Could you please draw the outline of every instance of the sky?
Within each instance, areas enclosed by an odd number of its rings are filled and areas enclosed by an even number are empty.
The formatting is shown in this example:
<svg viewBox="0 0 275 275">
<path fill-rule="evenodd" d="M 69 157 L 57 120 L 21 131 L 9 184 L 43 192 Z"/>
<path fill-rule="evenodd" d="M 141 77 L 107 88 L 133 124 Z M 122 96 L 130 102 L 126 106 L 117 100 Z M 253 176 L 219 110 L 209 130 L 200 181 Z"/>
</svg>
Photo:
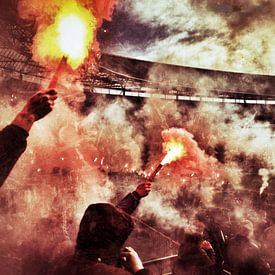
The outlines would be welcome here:
<svg viewBox="0 0 275 275">
<path fill-rule="evenodd" d="M 130 57 L 165 63 L 221 70 L 263 74 L 275 74 L 274 33 L 275 29 L 274 18 L 275 2 L 271 0 L 251 0 L 247 1 L 237 0 L 223 0 L 219 1 L 205 0 L 162 1 L 144 0 L 138 1 L 120 0 L 115 9 L 112 22 L 105 22 L 99 36 L 102 41 L 102 49 L 107 52 Z"/>
</svg>

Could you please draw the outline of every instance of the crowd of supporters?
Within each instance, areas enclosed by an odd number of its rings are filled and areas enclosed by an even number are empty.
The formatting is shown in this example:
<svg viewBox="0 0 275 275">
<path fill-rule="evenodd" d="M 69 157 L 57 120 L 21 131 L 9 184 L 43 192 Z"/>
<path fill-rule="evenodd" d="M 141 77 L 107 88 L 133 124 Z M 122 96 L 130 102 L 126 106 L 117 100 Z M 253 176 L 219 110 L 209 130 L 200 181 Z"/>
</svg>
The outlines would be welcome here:
<svg viewBox="0 0 275 275">
<path fill-rule="evenodd" d="M 147 196 L 151 190 L 151 183 L 146 180 L 137 186 L 136 190 L 128 194 L 115 206 L 108 203 L 90 204 L 84 214 L 80 223 L 74 251 L 71 255 L 60 258 L 48 273 L 53 275 L 120 274 L 154 274 L 150 269 L 145 268 L 137 252 L 131 247 L 124 246 L 127 239 L 133 230 L 134 224 L 131 216 L 138 206 L 141 199 Z M 184 274 L 188 275 L 229 274 L 244 275 L 248 274 L 263 275 L 272 273 L 270 266 L 274 265 L 272 254 L 274 247 L 273 237 L 275 232 L 274 225 L 271 225 L 262 232 L 262 243 L 258 243 L 253 240 L 253 224 L 247 220 L 240 222 L 230 233 L 224 232 L 222 226 L 210 222 L 206 213 L 197 216 L 198 222 L 202 225 L 196 233 L 185 232 L 182 236 L 177 258 L 173 264 L 172 273 L 176 275 Z M 31 97 L 21 112 L 17 114 L 13 122 L 0 132 L 0 183 L 2 185 L 20 156 L 26 148 L 28 134 L 34 122 L 46 116 L 52 109 L 58 93 L 54 90 L 40 92 Z"/>
</svg>

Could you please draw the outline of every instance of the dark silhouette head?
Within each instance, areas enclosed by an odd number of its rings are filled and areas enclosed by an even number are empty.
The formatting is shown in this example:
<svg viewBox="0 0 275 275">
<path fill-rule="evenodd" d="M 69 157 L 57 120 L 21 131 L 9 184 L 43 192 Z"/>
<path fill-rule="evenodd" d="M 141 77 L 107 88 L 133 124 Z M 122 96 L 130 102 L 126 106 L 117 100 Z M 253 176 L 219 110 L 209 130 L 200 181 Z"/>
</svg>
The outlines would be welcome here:
<svg viewBox="0 0 275 275">
<path fill-rule="evenodd" d="M 104 262 L 112 264 L 116 262 L 119 257 L 120 251 L 123 245 L 132 231 L 133 229 L 133 223 L 130 216 L 121 210 L 110 204 L 102 203 L 90 205 L 86 210 L 80 224 L 77 240 L 76 251 L 79 253 L 84 253 L 91 258 L 100 258 Z"/>
</svg>

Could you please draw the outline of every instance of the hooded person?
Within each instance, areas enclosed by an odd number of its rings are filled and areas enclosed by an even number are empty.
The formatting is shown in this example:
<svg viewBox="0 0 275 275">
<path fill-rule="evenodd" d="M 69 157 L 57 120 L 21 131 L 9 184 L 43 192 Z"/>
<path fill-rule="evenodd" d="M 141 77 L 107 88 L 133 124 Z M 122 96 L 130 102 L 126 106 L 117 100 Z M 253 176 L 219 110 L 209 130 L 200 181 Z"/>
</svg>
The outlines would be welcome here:
<svg viewBox="0 0 275 275">
<path fill-rule="evenodd" d="M 268 263 L 264 261 L 261 255 L 259 247 L 248 239 L 247 237 L 238 234 L 230 239 L 228 243 L 227 254 L 228 252 L 228 259 L 231 269 L 231 274 L 244 275 L 248 274 L 259 275 L 266 275 L 270 274 L 270 267 Z"/>
<path fill-rule="evenodd" d="M 238 225 L 238 233 L 234 236 L 228 240 L 227 249 L 227 260 L 229 264 L 231 273 L 241 275 L 251 274 L 256 275 L 266 275 L 270 274 L 270 267 L 268 263 L 263 259 L 261 251 L 259 246 L 251 240 L 253 233 L 253 224 L 247 220 L 242 220 Z"/>
<path fill-rule="evenodd" d="M 134 228 L 133 222 L 130 215 L 126 213 L 122 210 L 108 203 L 100 203 L 96 204 L 91 204 L 86 210 L 80 224 L 76 244 L 75 253 L 66 264 L 55 270 L 54 275 L 66 275 L 111 274 L 151 274 L 149 270 L 144 269 L 140 260 L 131 248 L 126 248 L 126 250 L 122 251 L 122 247 Z M 130 265 L 129 272 L 122 268 L 123 258 L 125 262 Z"/>
<path fill-rule="evenodd" d="M 201 234 L 192 234 L 186 233 L 184 236 L 183 241 L 180 246 L 178 254 L 178 258 L 174 265 L 173 270 L 173 275 L 210 275 L 215 274 L 215 263 L 216 265 L 215 257 L 215 253 L 211 245 L 208 241 L 204 240 Z"/>
</svg>

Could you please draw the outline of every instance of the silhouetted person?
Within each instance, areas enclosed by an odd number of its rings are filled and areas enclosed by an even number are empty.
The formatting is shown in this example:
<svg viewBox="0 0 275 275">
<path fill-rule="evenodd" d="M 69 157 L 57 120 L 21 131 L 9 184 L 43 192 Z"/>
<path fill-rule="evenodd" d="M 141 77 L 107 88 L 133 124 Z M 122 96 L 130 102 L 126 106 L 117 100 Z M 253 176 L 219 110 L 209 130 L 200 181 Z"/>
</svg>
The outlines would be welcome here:
<svg viewBox="0 0 275 275">
<path fill-rule="evenodd" d="M 211 245 L 208 241 L 204 240 L 203 239 L 201 234 L 185 234 L 183 241 L 180 246 L 178 254 L 178 258 L 173 268 L 173 275 L 200 275 L 215 274 L 215 253 Z"/>
<path fill-rule="evenodd" d="M 257 244 L 250 240 L 253 234 L 253 224 L 247 220 L 242 220 L 238 225 L 238 233 L 233 237 L 228 240 L 227 249 L 227 259 L 230 268 L 230 272 L 234 275 L 245 275 L 249 274 L 258 275 L 268 275 L 270 270 L 269 264 L 264 261 L 261 256 L 261 252 Z"/>
<path fill-rule="evenodd" d="M 257 275 L 268 275 L 270 270 L 269 266 L 262 258 L 260 254 L 260 250 L 258 246 L 249 240 L 247 237 L 238 234 L 229 240 L 227 249 L 228 253 L 227 257 L 231 268 L 230 270 L 232 274 L 237 275 L 246 275 L 250 274 Z"/>
<path fill-rule="evenodd" d="M 151 182 L 144 182 L 138 186 L 134 192 L 129 194 L 116 206 L 106 203 L 91 204 L 86 210 L 80 224 L 76 244 L 75 253 L 67 262 L 58 266 L 53 273 L 56 275 L 65 275 L 116 274 L 151 274 L 150 270 L 144 269 L 141 261 L 137 253 L 130 247 L 123 248 L 124 244 L 134 227 L 131 215 L 138 205 L 141 198 L 147 196 L 151 189 Z"/>
<path fill-rule="evenodd" d="M 57 93 L 54 89 L 42 92 L 38 92 L 31 97 L 28 101 L 24 107 L 21 112 L 18 113 L 12 123 L 4 128 L 0 133 L 0 187 L 1 187 L 11 171 L 18 159 L 25 150 L 27 145 L 27 140 L 28 134 L 34 122 L 44 117 L 49 113 L 50 113 L 54 105 L 54 102 L 57 97 Z"/>
</svg>

